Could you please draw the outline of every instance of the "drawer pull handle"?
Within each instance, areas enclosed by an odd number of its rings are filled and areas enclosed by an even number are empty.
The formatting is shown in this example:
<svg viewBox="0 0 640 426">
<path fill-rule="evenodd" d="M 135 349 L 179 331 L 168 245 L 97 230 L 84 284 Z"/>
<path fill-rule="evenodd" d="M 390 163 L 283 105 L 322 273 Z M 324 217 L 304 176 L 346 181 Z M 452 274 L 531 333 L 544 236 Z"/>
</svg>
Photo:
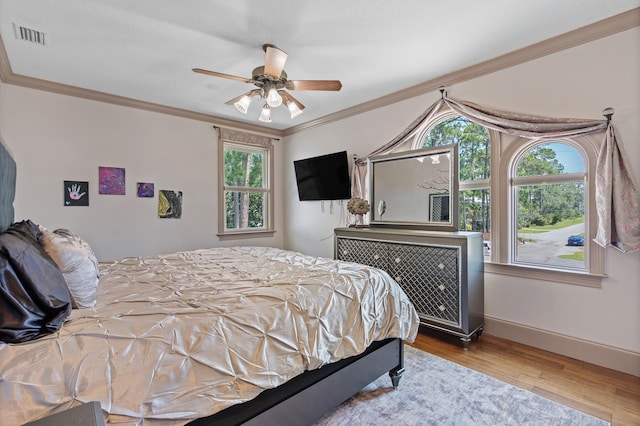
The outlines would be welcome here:
<svg viewBox="0 0 640 426">
<path fill-rule="evenodd" d="M 441 263 L 437 266 L 441 269 L 444 269 L 445 267 L 446 266 L 442 263 Z"/>
<path fill-rule="evenodd" d="M 439 287 L 440 290 L 444 291 L 446 288 L 447 287 L 443 284 L 442 283 Z"/>
<path fill-rule="evenodd" d="M 398 263 L 402 262 L 401 261 L 401 259 L 399 258 L 395 258 L 395 262 Z"/>
<path fill-rule="evenodd" d="M 380 258 L 380 257 L 377 253 L 375 256 L 374 254 L 374 259 L 376 259 L 376 260 Z"/>
<path fill-rule="evenodd" d="M 443 305 L 440 305 L 439 308 L 441 311 L 445 311 L 446 309 L 447 308 Z"/>
</svg>

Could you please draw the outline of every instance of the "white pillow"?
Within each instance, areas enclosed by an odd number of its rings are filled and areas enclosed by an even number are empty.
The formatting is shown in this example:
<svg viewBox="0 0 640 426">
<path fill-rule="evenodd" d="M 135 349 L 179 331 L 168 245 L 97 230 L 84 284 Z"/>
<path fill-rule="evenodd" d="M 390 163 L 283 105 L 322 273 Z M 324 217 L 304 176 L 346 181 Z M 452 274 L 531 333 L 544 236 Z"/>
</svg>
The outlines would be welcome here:
<svg viewBox="0 0 640 426">
<path fill-rule="evenodd" d="M 66 229 L 58 229 L 52 232 L 43 227 L 40 227 L 43 233 L 40 241 L 45 250 L 54 261 L 62 272 L 73 299 L 73 308 L 89 308 L 95 305 L 97 298 L 97 289 L 99 282 L 99 275 L 98 262 L 94 252 L 86 241 Z"/>
</svg>

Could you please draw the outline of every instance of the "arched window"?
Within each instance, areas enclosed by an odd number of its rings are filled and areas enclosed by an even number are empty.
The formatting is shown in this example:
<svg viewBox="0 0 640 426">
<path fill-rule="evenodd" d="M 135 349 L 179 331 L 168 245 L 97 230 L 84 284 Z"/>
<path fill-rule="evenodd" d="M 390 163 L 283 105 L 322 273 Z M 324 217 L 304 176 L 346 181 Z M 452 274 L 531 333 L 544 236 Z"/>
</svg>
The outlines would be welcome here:
<svg viewBox="0 0 640 426">
<path fill-rule="evenodd" d="M 585 225 L 588 213 L 585 196 L 588 192 L 587 170 L 584 156 L 577 146 L 565 141 L 553 141 L 551 142 L 534 142 L 524 145 L 514 156 L 511 166 L 511 208 L 514 214 L 511 215 L 511 231 L 512 263 L 583 271 L 587 269 L 585 258 L 585 239 L 586 232 Z"/>
<path fill-rule="evenodd" d="M 459 143 L 460 181 L 484 180 L 490 177 L 491 160 L 490 155 L 490 141 L 488 131 L 484 126 L 474 123 L 462 116 L 455 116 L 443 119 L 432 127 L 424 134 L 420 147 L 424 148 Z"/>
<path fill-rule="evenodd" d="M 484 253 L 487 260 L 490 256 L 490 187 L 491 165 L 491 142 L 489 133 L 484 126 L 474 123 L 462 116 L 448 116 L 441 119 L 434 125 L 428 128 L 419 139 L 418 147 L 424 148 L 457 143 L 459 148 L 459 230 L 484 232 L 485 248 Z"/>
<path fill-rule="evenodd" d="M 485 271 L 494 273 L 591 286 L 598 286 L 604 273 L 604 250 L 593 241 L 597 225 L 596 221 L 594 179 L 597 154 L 601 141 L 589 136 L 558 140 L 538 140 L 504 134 L 489 129 L 451 111 L 447 111 L 433 118 L 415 138 L 411 148 L 417 149 L 458 143 L 459 152 L 459 230 L 483 232 Z"/>
</svg>

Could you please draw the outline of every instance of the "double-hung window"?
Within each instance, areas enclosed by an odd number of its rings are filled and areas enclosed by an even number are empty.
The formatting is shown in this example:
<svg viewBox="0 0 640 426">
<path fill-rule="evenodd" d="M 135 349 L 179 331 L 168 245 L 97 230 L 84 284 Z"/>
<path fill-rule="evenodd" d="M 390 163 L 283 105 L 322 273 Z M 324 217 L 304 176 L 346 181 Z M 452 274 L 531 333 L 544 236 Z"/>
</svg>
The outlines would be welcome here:
<svg viewBox="0 0 640 426">
<path fill-rule="evenodd" d="M 219 157 L 219 168 L 221 172 L 219 178 L 219 235 L 273 232 L 273 205 L 272 180 L 273 148 L 270 142 L 263 144 L 254 144 L 228 140 L 222 137 L 220 142 Z"/>
<path fill-rule="evenodd" d="M 588 187 L 586 176 L 584 158 L 578 149 L 567 142 L 555 141 L 548 143 L 538 143 L 528 144 L 512 161 L 511 193 L 510 193 L 512 217 L 510 233 L 512 244 L 512 263 L 585 271 L 585 191 Z"/>
</svg>

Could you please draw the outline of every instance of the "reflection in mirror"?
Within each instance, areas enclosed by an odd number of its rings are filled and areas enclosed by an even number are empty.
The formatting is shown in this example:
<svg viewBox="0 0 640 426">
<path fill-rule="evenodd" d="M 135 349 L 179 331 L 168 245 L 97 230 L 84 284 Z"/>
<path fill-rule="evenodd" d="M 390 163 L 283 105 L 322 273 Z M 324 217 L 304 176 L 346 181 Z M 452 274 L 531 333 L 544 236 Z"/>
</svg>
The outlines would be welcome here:
<svg viewBox="0 0 640 426">
<path fill-rule="evenodd" d="M 457 144 L 442 146 L 371 157 L 369 161 L 370 186 L 372 206 L 373 206 L 371 224 L 394 225 L 421 225 L 425 228 L 433 227 L 439 230 L 454 230 L 457 225 L 458 160 Z"/>
<path fill-rule="evenodd" d="M 449 222 L 449 194 L 430 194 L 429 207 L 429 221 L 434 222 Z"/>
</svg>

